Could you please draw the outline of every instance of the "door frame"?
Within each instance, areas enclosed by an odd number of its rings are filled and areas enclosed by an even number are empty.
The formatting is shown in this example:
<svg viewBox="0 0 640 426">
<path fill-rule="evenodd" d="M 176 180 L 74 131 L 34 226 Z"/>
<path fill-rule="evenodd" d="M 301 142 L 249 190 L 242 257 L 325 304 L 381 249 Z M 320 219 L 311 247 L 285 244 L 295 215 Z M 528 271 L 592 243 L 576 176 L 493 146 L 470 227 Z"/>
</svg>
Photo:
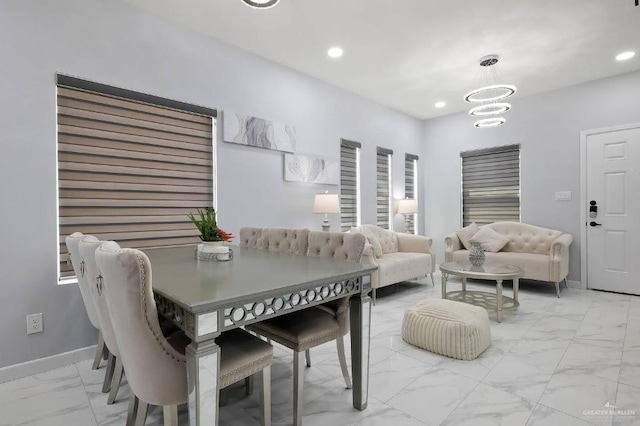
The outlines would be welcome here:
<svg viewBox="0 0 640 426">
<path fill-rule="evenodd" d="M 587 140 L 589 136 L 605 133 L 635 129 L 640 129 L 640 122 L 637 123 L 586 130 L 580 131 L 580 224 L 581 228 L 580 235 L 580 246 L 581 274 L 580 283 L 583 290 L 587 289 L 587 263 L 588 255 L 587 251 L 588 247 L 587 234 L 587 195 L 587 157 L 586 153 L 587 149 Z"/>
</svg>

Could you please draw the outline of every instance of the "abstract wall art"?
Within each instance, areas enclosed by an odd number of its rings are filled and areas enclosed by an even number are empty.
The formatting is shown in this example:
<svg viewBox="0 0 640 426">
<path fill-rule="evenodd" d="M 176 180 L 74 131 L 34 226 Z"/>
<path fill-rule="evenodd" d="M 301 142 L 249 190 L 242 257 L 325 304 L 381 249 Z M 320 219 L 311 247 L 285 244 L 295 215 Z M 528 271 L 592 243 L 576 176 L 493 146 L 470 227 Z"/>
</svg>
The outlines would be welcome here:
<svg viewBox="0 0 640 426">
<path fill-rule="evenodd" d="M 309 156 L 289 154 L 285 154 L 284 158 L 285 172 L 284 177 L 285 181 L 314 183 L 319 184 L 339 185 L 339 162 L 336 160 Z"/>
<path fill-rule="evenodd" d="M 296 152 L 296 135 L 295 126 L 280 123 L 269 120 L 235 113 L 225 110 L 223 116 L 223 140 L 227 142 L 273 150 L 288 152 Z"/>
</svg>

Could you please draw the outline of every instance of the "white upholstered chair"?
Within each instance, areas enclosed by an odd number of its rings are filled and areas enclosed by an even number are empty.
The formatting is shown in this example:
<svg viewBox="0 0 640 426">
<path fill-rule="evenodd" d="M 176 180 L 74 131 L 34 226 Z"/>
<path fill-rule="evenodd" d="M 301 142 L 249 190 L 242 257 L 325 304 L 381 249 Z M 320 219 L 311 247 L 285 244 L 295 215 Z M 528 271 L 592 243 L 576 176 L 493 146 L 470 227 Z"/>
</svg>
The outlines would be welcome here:
<svg viewBox="0 0 640 426">
<path fill-rule="evenodd" d="M 109 392 L 107 403 L 109 406 L 115 402 L 117 394 L 121 381 L 124 372 L 122 362 L 106 300 L 102 285 L 99 279 L 95 257 L 95 251 L 101 243 L 95 236 L 87 235 L 80 240 L 78 245 L 78 249 L 81 261 L 84 266 L 84 277 L 87 282 L 90 291 L 95 302 L 97 314 L 104 341 L 109 351 L 109 361 L 104 385 L 103 386 L 103 392 Z"/>
<path fill-rule="evenodd" d="M 101 360 L 106 351 L 106 348 L 101 330 L 96 307 L 87 282 L 84 275 L 78 250 L 78 245 L 80 241 L 84 236 L 81 232 L 76 232 L 64 238 L 68 251 L 68 255 L 71 261 L 75 274 L 77 278 L 78 284 L 88 317 L 92 326 L 98 330 L 98 341 L 92 369 L 98 369 Z"/>
<path fill-rule="evenodd" d="M 352 384 L 349 376 L 344 347 L 344 336 L 349 330 L 349 298 L 342 298 L 317 306 L 279 317 L 249 325 L 247 329 L 294 350 L 294 385 L 293 389 L 294 401 L 294 425 L 302 425 L 303 390 L 304 378 L 301 366 L 303 359 L 303 354 L 307 354 L 307 366 L 310 366 L 309 349 L 334 340 L 337 342 L 338 355 L 346 387 L 351 388 Z M 349 234 L 334 232 L 312 232 L 308 233 L 308 256 L 316 256 L 348 261 L 361 262 L 366 240 L 362 234 L 357 233 Z"/>
<path fill-rule="evenodd" d="M 136 426 L 144 425 L 149 404 L 163 406 L 164 426 L 177 425 L 177 405 L 187 403 L 187 385 L 185 348 L 189 341 L 182 335 L 165 338 L 160 329 L 152 288 L 152 271 L 148 257 L 141 251 L 133 249 L 122 249 L 114 242 L 105 242 L 96 250 L 96 261 L 101 278 L 122 360 L 132 393 L 130 397 L 130 411 L 137 411 Z M 271 413 L 270 404 L 270 368 L 273 351 L 272 346 L 239 328 L 223 334 L 215 341 L 221 347 L 219 386 L 221 388 L 256 374 L 262 377 L 263 388 L 261 393 L 262 423 L 270 426 Z"/>
</svg>

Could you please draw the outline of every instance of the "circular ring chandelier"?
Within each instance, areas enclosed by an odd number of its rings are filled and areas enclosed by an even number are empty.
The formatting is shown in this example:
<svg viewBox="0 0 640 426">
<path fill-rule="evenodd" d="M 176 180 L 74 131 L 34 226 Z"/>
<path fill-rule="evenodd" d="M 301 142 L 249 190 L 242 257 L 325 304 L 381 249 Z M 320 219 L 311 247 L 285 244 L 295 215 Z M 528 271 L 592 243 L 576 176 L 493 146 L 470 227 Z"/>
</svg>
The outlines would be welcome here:
<svg viewBox="0 0 640 426">
<path fill-rule="evenodd" d="M 514 85 L 496 84 L 479 88 L 471 91 L 465 95 L 465 101 L 472 103 L 492 102 L 505 99 L 515 94 L 517 89 Z"/>
<path fill-rule="evenodd" d="M 479 120 L 474 123 L 475 128 L 486 128 L 497 127 L 505 123 L 507 121 L 502 117 L 493 117 L 491 118 L 487 118 Z"/>
<path fill-rule="evenodd" d="M 279 1 L 280 0 L 241 0 L 250 7 L 264 9 L 272 7 L 276 5 Z"/>
<path fill-rule="evenodd" d="M 474 107 L 469 110 L 469 115 L 477 117 L 492 116 L 487 118 L 481 119 L 474 123 L 475 127 L 479 128 L 498 127 L 507 121 L 502 117 L 494 117 L 494 116 L 511 110 L 511 104 L 504 102 L 499 102 L 515 94 L 517 89 L 514 85 L 506 84 L 499 84 L 497 68 L 498 59 L 498 55 L 488 55 L 480 59 L 480 69 L 476 76 L 476 82 L 480 87 L 469 92 L 464 96 L 465 101 L 469 103 L 479 103 L 480 105 Z"/>
<path fill-rule="evenodd" d="M 469 115 L 474 116 L 484 116 L 500 114 L 509 111 L 511 108 L 511 104 L 507 103 L 499 103 L 495 102 L 493 103 L 485 104 L 477 106 L 469 110 Z"/>
</svg>

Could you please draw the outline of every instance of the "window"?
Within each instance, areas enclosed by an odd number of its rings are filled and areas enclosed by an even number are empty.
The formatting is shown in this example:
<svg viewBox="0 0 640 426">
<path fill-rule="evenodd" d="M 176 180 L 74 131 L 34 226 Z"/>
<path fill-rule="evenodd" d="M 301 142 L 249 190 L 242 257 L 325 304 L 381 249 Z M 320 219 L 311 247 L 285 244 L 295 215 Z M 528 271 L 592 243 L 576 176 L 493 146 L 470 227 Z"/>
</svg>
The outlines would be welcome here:
<svg viewBox="0 0 640 426">
<path fill-rule="evenodd" d="M 377 211 L 376 215 L 377 225 L 385 229 L 392 229 L 391 216 L 391 159 L 394 151 L 385 148 L 377 147 L 377 197 L 376 199 Z"/>
<path fill-rule="evenodd" d="M 473 222 L 484 224 L 500 221 L 520 221 L 520 145 L 515 145 L 504 146 L 461 153 L 462 173 L 462 195 L 463 227 Z"/>
<path fill-rule="evenodd" d="M 214 205 L 214 153 L 213 140 L 216 111 L 82 80 L 58 74 L 57 90 L 59 238 L 60 278 L 67 278 L 73 275 L 72 266 L 66 264 L 65 236 L 77 231 L 94 235 L 103 240 L 115 240 L 124 247 L 142 248 L 197 243 L 198 233 L 186 215 L 202 207 Z"/>
<path fill-rule="evenodd" d="M 405 198 L 415 199 L 418 204 L 418 183 L 417 166 L 419 157 L 415 155 L 406 153 L 405 156 Z M 416 234 L 418 225 L 417 222 L 417 214 L 408 215 L 406 219 L 407 229 L 404 231 L 411 234 Z"/>
<path fill-rule="evenodd" d="M 340 174 L 341 178 L 340 189 L 341 229 L 343 232 L 347 231 L 352 227 L 360 226 L 360 155 L 361 143 L 341 139 L 340 158 Z"/>
</svg>

